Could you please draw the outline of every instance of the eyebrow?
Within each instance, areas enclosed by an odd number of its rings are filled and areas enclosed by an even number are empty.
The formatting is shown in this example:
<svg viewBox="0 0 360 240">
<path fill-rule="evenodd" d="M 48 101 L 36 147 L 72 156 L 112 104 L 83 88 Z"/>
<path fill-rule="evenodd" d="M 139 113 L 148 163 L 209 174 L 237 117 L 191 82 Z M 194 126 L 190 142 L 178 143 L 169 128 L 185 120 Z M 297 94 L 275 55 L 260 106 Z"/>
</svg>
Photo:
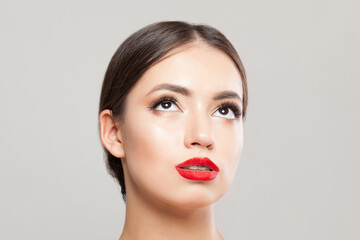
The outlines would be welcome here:
<svg viewBox="0 0 360 240">
<path fill-rule="evenodd" d="M 165 83 L 164 84 L 160 84 L 156 86 L 145 95 L 147 96 L 156 91 L 163 90 L 167 90 L 175 92 L 183 95 L 189 97 L 191 97 L 192 93 L 192 91 L 184 87 L 177 85 Z M 238 100 L 242 101 L 241 97 L 235 92 L 233 91 L 222 91 L 217 93 L 213 96 L 213 100 L 219 100 L 229 98 L 240 99 Z"/>
</svg>

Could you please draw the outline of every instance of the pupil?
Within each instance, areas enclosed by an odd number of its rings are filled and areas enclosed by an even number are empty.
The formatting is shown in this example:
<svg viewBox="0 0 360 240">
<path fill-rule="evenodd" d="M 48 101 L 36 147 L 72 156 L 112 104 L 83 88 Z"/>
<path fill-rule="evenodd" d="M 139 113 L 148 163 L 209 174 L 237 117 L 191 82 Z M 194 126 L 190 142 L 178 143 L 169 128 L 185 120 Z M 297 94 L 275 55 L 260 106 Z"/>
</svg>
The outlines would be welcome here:
<svg viewBox="0 0 360 240">
<path fill-rule="evenodd" d="M 229 108 L 221 108 L 220 111 L 221 114 L 227 114 L 229 110 L 227 109 Z"/>
<path fill-rule="evenodd" d="M 171 103 L 169 102 L 165 102 L 161 104 L 162 107 L 166 109 L 170 107 L 171 105 Z"/>
</svg>

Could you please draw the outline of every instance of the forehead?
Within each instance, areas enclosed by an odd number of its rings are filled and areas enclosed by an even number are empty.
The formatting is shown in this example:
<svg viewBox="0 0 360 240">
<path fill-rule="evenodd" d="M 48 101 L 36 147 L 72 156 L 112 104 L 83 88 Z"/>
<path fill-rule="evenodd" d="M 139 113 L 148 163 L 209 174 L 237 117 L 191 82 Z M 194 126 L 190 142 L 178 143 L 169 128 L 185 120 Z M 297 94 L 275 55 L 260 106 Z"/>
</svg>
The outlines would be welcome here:
<svg viewBox="0 0 360 240">
<path fill-rule="evenodd" d="M 240 74 L 233 60 L 226 54 L 220 50 L 205 44 L 194 44 L 183 46 L 174 50 L 146 71 L 133 88 L 132 92 L 136 94 L 145 96 L 149 91 L 157 85 L 167 83 L 182 86 L 189 89 L 197 96 L 211 94 L 218 91 L 225 90 L 229 90 L 237 92 L 239 96 L 242 96 L 242 87 Z"/>
</svg>

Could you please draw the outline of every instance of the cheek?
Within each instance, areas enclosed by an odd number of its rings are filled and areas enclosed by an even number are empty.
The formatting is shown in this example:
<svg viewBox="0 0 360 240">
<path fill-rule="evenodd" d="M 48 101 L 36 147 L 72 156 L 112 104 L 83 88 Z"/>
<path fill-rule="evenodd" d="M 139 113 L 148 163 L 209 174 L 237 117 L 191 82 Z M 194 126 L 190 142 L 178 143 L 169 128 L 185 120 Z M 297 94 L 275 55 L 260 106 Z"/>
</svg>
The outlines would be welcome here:
<svg viewBox="0 0 360 240">
<path fill-rule="evenodd" d="M 220 127 L 216 129 L 216 136 L 215 136 L 218 149 L 219 149 L 218 154 L 219 159 L 221 159 L 222 172 L 221 177 L 222 175 L 222 180 L 224 185 L 230 186 L 232 182 L 235 175 L 238 163 L 242 152 L 243 146 L 243 128 L 242 123 L 235 123 L 226 127 Z"/>
<path fill-rule="evenodd" d="M 161 165 L 161 157 L 166 156 L 169 149 L 166 145 L 171 141 L 170 136 L 165 128 L 160 128 L 148 122 L 144 121 L 140 121 L 140 118 L 131 122 L 126 129 L 126 133 L 124 141 L 124 146 L 126 155 L 126 159 L 128 159 L 128 163 L 129 167 L 135 167 L 138 169 L 137 172 L 145 170 L 148 166 L 152 168 L 156 166 Z"/>
<path fill-rule="evenodd" d="M 135 158 L 138 163 L 144 161 L 146 162 L 159 163 L 163 162 L 166 157 L 171 155 L 174 150 L 179 148 L 180 139 L 179 132 L 179 124 L 171 120 L 167 119 L 163 120 L 150 115 L 151 114 L 137 114 L 137 116 L 129 119 L 128 123 L 126 126 L 125 131 L 124 146 L 127 158 Z"/>
<path fill-rule="evenodd" d="M 129 117 L 125 128 L 124 141 L 124 146 L 126 157 L 126 163 L 129 176 L 135 185 L 134 188 L 140 188 L 143 195 L 144 194 L 149 194 L 153 196 L 168 192 L 169 187 L 175 184 L 176 180 L 176 172 L 175 167 L 177 159 L 175 151 L 179 149 L 180 143 L 179 129 L 176 129 L 177 124 L 174 123 L 170 124 L 171 121 L 162 121 L 146 114 L 138 114 L 133 118 Z"/>
</svg>

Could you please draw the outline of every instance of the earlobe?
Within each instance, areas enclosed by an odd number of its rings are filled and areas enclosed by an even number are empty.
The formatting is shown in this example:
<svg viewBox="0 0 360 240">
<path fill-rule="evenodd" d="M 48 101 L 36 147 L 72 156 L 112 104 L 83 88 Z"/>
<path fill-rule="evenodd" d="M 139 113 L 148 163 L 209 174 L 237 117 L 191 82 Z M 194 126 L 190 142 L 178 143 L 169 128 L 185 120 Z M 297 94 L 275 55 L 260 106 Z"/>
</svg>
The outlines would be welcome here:
<svg viewBox="0 0 360 240">
<path fill-rule="evenodd" d="M 100 136 L 102 143 L 107 150 L 114 156 L 118 158 L 123 158 L 125 157 L 125 153 L 123 145 L 122 136 L 120 129 L 113 118 L 112 111 L 108 109 L 106 109 L 101 112 L 99 116 L 100 130 Z"/>
</svg>

